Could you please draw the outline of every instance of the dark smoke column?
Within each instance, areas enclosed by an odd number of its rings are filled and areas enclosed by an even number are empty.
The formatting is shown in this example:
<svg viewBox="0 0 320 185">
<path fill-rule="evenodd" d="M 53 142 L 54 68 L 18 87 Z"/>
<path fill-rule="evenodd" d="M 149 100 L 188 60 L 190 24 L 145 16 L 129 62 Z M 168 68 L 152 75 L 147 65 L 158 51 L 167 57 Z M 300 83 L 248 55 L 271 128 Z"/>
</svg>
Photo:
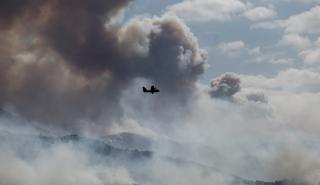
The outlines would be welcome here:
<svg viewBox="0 0 320 185">
<path fill-rule="evenodd" d="M 207 56 L 206 52 L 199 48 L 196 38 L 179 18 L 167 15 L 160 17 L 132 20 L 121 26 L 111 24 L 111 20 L 121 12 L 128 4 L 130 0 L 27 0 L 23 1 L 13 0 L 5 0 L 0 2 L 0 30 L 2 34 L 0 41 L 7 43 L 14 43 L 7 48 L 0 47 L 0 106 L 10 105 L 16 113 L 31 120 L 57 127 L 76 130 L 95 125 L 97 120 L 103 115 L 105 127 L 111 122 L 121 117 L 122 112 L 119 102 L 122 93 L 137 77 L 148 79 L 158 84 L 168 98 L 173 97 L 184 97 L 183 101 L 187 101 L 188 95 L 192 93 L 199 75 L 204 72 Z"/>
</svg>

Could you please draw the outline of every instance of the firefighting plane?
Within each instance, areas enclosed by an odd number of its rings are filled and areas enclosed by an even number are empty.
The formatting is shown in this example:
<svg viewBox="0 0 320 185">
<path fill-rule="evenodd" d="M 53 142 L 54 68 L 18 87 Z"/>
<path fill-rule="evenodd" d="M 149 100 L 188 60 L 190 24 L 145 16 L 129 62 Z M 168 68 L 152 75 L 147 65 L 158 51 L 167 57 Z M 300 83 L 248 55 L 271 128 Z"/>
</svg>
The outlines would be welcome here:
<svg viewBox="0 0 320 185">
<path fill-rule="evenodd" d="M 150 89 L 151 90 L 145 89 L 147 88 L 143 86 L 142 89 L 143 87 L 143 92 L 146 93 L 151 93 L 152 94 L 160 92 L 160 90 L 156 88 L 156 87 L 152 85 Z"/>
</svg>

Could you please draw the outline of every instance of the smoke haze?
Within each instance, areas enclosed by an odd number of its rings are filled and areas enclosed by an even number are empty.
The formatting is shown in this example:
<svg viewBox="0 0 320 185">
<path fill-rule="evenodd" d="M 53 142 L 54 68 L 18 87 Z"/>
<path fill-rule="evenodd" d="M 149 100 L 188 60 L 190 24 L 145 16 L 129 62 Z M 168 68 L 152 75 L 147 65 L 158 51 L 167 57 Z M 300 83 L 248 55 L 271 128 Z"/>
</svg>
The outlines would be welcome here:
<svg viewBox="0 0 320 185">
<path fill-rule="evenodd" d="M 180 18 L 172 14 L 165 13 L 161 16 L 153 16 L 135 17 L 120 23 L 112 21 L 124 12 L 131 1 L 127 0 L 23 0 L 1 0 L 0 6 L 0 185 L 74 184 L 87 185 L 122 185 L 138 183 L 142 185 L 164 184 L 169 185 L 190 184 L 235 184 L 235 179 L 240 178 L 245 185 L 245 179 L 270 181 L 283 180 L 291 184 L 315 185 L 319 183 L 320 165 L 319 156 L 320 148 L 317 136 L 320 129 L 318 122 L 320 118 L 317 111 L 320 101 L 318 78 L 314 71 L 293 69 L 282 72 L 273 77 L 255 76 L 227 73 L 213 80 L 210 85 L 200 83 L 199 79 L 207 67 L 207 51 L 201 48 L 196 37 Z M 161 93 L 150 96 L 141 93 L 141 87 L 152 84 L 160 88 Z M 129 141 L 135 144 L 137 149 L 125 147 Z M 72 139 L 65 139 L 67 134 Z"/>
</svg>

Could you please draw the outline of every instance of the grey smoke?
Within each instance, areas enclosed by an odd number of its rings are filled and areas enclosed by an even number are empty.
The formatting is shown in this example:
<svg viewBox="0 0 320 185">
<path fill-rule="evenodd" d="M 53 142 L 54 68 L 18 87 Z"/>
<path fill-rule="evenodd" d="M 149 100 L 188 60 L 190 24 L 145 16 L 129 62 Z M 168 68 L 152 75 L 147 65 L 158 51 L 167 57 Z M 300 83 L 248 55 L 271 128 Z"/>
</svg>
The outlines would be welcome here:
<svg viewBox="0 0 320 185">
<path fill-rule="evenodd" d="M 226 98 L 226 99 L 231 97 L 235 94 L 240 91 L 241 87 L 240 86 L 240 78 L 235 75 L 236 74 L 231 73 L 227 73 L 217 78 L 212 80 L 211 83 L 210 95 L 215 98 Z"/>
<path fill-rule="evenodd" d="M 187 101 L 187 97 L 193 93 L 198 76 L 204 72 L 206 60 L 206 52 L 199 48 L 196 38 L 178 17 L 172 16 L 167 16 L 134 20 L 122 25 L 111 25 L 111 19 L 119 14 L 129 4 L 129 0 L 112 1 L 108 0 L 89 1 L 85 0 L 76 1 L 50 0 L 40 1 L 36 0 L 20 1 L 13 1 L 5 0 L 0 3 L 1 40 L 8 47 L 0 47 L 0 86 L 0 107 L 11 106 L 13 111 L 28 119 L 65 129 L 80 130 L 103 118 L 103 124 L 109 124 L 120 119 L 122 112 L 119 102 L 122 92 L 137 78 L 144 78 L 159 86 L 166 97 L 177 97 L 182 103 Z"/>
</svg>

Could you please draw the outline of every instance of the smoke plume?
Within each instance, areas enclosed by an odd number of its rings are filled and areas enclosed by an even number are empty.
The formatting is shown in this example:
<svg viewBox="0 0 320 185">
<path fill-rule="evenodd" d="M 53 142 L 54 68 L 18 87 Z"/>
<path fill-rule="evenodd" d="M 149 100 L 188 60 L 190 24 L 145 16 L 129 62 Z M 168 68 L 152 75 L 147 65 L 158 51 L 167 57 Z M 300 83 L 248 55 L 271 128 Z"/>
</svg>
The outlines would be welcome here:
<svg viewBox="0 0 320 185">
<path fill-rule="evenodd" d="M 130 1 L 126 0 L 115 1 L 107 0 L 90 1 L 86 0 L 47 0 L 41 1 L 37 0 L 17 1 L 5 0 L 0 3 L 0 20 L 1 40 L 4 45 L 0 49 L 0 107 L 7 107 L 22 116 L 34 121 L 68 129 L 78 130 L 102 118 L 109 123 L 120 118 L 122 113 L 119 101 L 122 92 L 137 78 L 145 78 L 157 85 L 168 96 L 181 96 L 186 97 L 192 94 L 196 80 L 204 71 L 206 59 L 206 54 L 198 45 L 197 40 L 181 20 L 173 16 L 167 16 L 132 20 L 122 25 L 112 24 L 112 19 L 124 10 Z"/>
<path fill-rule="evenodd" d="M 239 78 L 233 74 L 229 73 L 227 73 L 223 75 L 213 80 L 212 79 L 211 86 L 210 95 L 215 98 L 229 98 L 233 96 L 235 94 L 240 91 L 241 87 L 240 86 L 240 78 Z"/>
</svg>

